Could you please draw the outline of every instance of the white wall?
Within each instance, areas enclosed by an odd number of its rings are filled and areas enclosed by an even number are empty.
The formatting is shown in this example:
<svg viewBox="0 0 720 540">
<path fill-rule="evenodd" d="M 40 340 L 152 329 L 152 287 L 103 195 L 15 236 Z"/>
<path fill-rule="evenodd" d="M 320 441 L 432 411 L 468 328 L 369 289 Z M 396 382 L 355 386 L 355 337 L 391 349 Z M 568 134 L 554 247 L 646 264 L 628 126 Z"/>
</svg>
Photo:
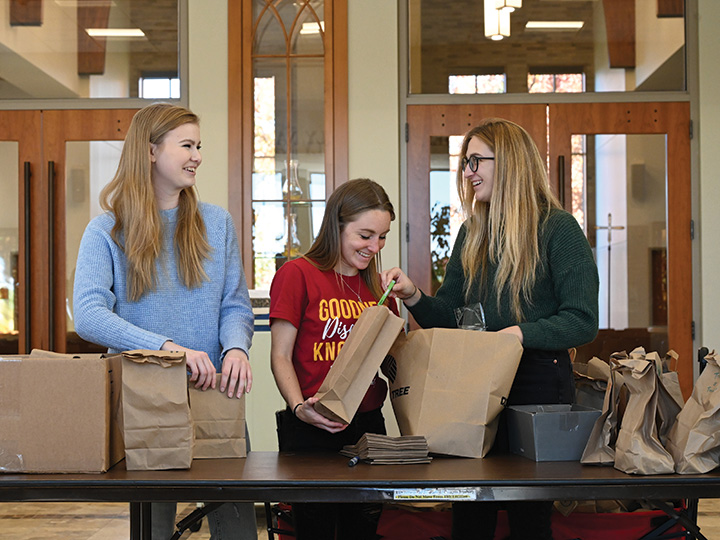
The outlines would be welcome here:
<svg viewBox="0 0 720 540">
<path fill-rule="evenodd" d="M 348 1 L 349 123 L 349 178 L 369 177 L 383 186 L 396 209 L 396 218 L 382 253 L 383 267 L 388 268 L 400 265 L 400 254 L 402 229 L 400 221 L 400 162 L 400 140 L 398 86 L 398 18 L 397 3 L 385 0 Z M 400 435 L 388 398 L 383 409 L 389 435 Z"/>
<path fill-rule="evenodd" d="M 720 88 L 720 70 L 716 69 L 717 53 L 720 49 L 720 33 L 717 28 L 720 21 L 720 3 L 715 0 L 698 0 L 699 18 L 699 109 L 697 131 L 699 138 L 700 168 L 700 195 L 699 222 L 695 229 L 699 231 L 701 274 L 700 283 L 693 284 L 700 287 L 701 306 L 699 306 L 702 320 L 698 321 L 701 331 L 699 344 L 712 348 L 720 349 L 720 285 L 718 281 L 718 268 L 720 268 L 720 243 L 718 243 L 716 231 L 720 230 L 720 213 L 717 208 L 720 197 L 720 151 L 720 107 L 718 103 L 718 88 Z"/>
<path fill-rule="evenodd" d="M 684 45 L 684 18 L 657 18 L 657 0 L 636 0 L 636 63 L 637 67 L 635 71 L 637 86 L 641 84 L 650 76 L 669 58 L 680 48 Z"/>
<path fill-rule="evenodd" d="M 49 96 L 74 98 L 87 96 L 87 80 L 77 75 L 77 48 L 75 38 L 75 30 L 77 26 L 76 9 L 59 6 L 56 2 L 44 2 L 43 7 L 43 26 L 11 26 L 9 20 L 9 2 L 3 2 L 0 11 L 0 48 L 3 52 L 3 63 L 0 67 L 0 77 L 26 93 L 30 97 L 45 97 Z"/>
<path fill-rule="evenodd" d="M 397 212 L 396 220 L 392 225 L 382 256 L 383 266 L 387 268 L 398 265 L 400 261 L 400 244 L 401 228 L 399 220 L 400 180 L 399 175 L 400 141 L 398 86 L 398 22 L 397 3 L 385 0 L 348 1 L 349 111 L 349 178 L 367 177 L 376 181 L 384 187 Z"/>
<path fill-rule="evenodd" d="M 201 200 L 228 208 L 228 78 L 227 74 L 228 54 L 227 0 L 216 0 L 205 2 L 192 0 L 188 2 L 189 40 L 188 48 L 189 54 L 189 108 L 200 116 L 203 164 L 199 168 L 197 186 Z"/>
</svg>

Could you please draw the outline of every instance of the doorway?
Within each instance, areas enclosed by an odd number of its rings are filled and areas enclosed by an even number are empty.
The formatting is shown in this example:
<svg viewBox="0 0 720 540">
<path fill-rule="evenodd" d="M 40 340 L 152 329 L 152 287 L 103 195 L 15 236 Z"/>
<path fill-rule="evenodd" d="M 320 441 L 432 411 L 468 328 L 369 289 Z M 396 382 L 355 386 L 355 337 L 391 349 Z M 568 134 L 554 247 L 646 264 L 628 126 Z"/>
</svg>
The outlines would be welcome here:
<svg viewBox="0 0 720 540">
<path fill-rule="evenodd" d="M 683 393 L 688 396 L 693 386 L 690 171 L 689 105 L 685 103 L 600 103 L 588 104 L 450 106 L 446 105 L 408 106 L 408 272 L 422 290 L 432 293 L 439 287 L 457 230 L 464 219 L 454 204 L 456 198 L 455 175 L 462 134 L 488 116 L 507 118 L 521 125 L 532 135 L 542 155 L 547 155 L 550 184 L 567 211 L 572 212 L 584 228 L 594 252 L 600 275 L 600 331 L 596 341 L 578 349 L 578 355 L 608 357 L 610 353 L 644 346 L 647 352 L 657 351 L 662 357 L 670 348 L 680 355 L 677 367 Z"/>
<path fill-rule="evenodd" d="M 5 171 L 0 179 L 6 204 L 0 216 L 0 351 L 4 354 L 24 354 L 35 348 L 65 352 L 87 352 L 98 348 L 77 338 L 72 325 L 72 285 L 77 247 L 87 222 L 99 212 L 97 197 L 100 189 L 112 178 L 122 144 L 131 120 L 137 109 L 115 110 L 74 110 L 0 111 L 0 149 Z"/>
</svg>

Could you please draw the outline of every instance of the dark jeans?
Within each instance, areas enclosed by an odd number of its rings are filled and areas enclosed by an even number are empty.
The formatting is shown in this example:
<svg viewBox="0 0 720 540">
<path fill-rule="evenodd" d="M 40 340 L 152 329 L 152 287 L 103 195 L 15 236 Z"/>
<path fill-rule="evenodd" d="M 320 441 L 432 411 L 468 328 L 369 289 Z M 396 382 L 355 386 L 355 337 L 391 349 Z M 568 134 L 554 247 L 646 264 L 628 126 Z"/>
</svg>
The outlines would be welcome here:
<svg viewBox="0 0 720 540">
<path fill-rule="evenodd" d="M 376 530 L 382 506 L 377 504 L 323 503 L 296 503 L 291 506 L 297 540 L 373 540 L 377 538 Z M 364 433 L 386 434 L 384 418 L 380 409 L 364 413 L 357 413 L 350 425 L 343 431 L 333 434 L 297 419 L 289 408 L 276 413 L 279 448 L 281 452 L 338 452 L 343 446 L 356 443 Z"/>
<path fill-rule="evenodd" d="M 482 502 L 453 503 L 452 540 L 490 540 L 494 538 L 498 510 L 502 508 L 507 511 L 511 534 L 511 540 L 552 540 L 551 519 L 553 501 L 515 501 L 504 503 Z M 525 349 L 508 398 L 508 405 L 553 404 L 574 402 L 575 392 L 571 361 L 567 351 L 542 351 L 531 349 Z M 491 453 L 507 453 L 509 448 L 506 416 L 503 410 L 500 416 L 497 435 Z"/>
</svg>

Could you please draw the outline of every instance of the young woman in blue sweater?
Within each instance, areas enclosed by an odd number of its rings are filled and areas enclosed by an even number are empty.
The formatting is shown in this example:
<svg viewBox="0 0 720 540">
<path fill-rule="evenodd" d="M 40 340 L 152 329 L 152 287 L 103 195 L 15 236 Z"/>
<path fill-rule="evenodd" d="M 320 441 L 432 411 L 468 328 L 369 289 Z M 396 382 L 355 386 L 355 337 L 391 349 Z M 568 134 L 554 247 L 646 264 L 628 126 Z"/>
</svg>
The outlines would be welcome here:
<svg viewBox="0 0 720 540">
<path fill-rule="evenodd" d="M 588 241 L 574 217 L 563 210 L 549 188 L 545 163 L 530 136 L 523 128 L 507 120 L 491 118 L 469 131 L 463 141 L 456 184 L 466 218 L 457 236 L 442 285 L 434 297 L 426 296 L 398 267 L 382 273 L 383 287 L 393 278 L 396 282 L 391 294 L 402 300 L 421 327 L 456 327 L 454 308 L 479 302 L 483 304 L 488 330 L 513 334 L 521 341 L 524 352 L 508 398 L 508 405 L 570 403 L 574 401 L 574 381 L 568 349 L 593 341 L 598 331 L 598 272 Z M 552 502 L 507 503 L 512 539 L 548 540 L 552 538 L 551 521 Z M 493 503 L 458 503 L 453 505 L 453 540 L 494 539 L 497 508 Z M 506 435 L 500 427 L 493 451 L 501 451 L 507 448 Z"/>
<path fill-rule="evenodd" d="M 195 187 L 197 168 L 201 165 L 199 118 L 187 109 L 169 104 L 154 104 L 141 109 L 131 122 L 115 177 L 100 194 L 101 206 L 106 212 L 89 222 L 82 239 L 78 256 L 74 288 L 74 322 L 77 333 L 86 340 L 107 347 L 112 352 L 136 349 L 181 350 L 186 353 L 187 365 L 195 386 L 203 389 L 216 388 L 216 372 L 221 372 L 220 389 L 231 398 L 240 397 L 252 387 L 252 376 L 248 356 L 253 330 L 253 315 L 232 219 L 227 211 L 214 205 L 199 203 Z M 224 504 L 208 516 L 213 539 L 256 539 L 257 535 L 253 504 Z M 174 532 L 175 503 L 152 504 L 153 539 L 168 539 Z"/>
</svg>

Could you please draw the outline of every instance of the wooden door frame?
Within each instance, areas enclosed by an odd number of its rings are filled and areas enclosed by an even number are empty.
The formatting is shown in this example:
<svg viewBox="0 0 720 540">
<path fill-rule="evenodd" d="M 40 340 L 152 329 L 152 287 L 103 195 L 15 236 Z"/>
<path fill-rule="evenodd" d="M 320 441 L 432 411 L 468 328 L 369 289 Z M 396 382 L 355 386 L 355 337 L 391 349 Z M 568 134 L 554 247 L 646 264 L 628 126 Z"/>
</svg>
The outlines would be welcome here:
<svg viewBox="0 0 720 540">
<path fill-rule="evenodd" d="M 430 137 L 441 136 L 462 135 L 480 123 L 483 118 L 492 117 L 501 117 L 522 125 L 532 136 L 543 156 L 547 153 L 546 104 L 527 104 L 525 105 L 408 105 L 407 110 L 408 135 L 407 148 L 407 162 L 408 186 L 406 215 L 408 228 L 407 243 L 407 271 L 421 290 L 429 293 L 431 289 L 431 274 L 428 256 L 431 252 L 429 183 L 430 165 Z"/>
<path fill-rule="evenodd" d="M 686 102 L 660 102 L 656 103 L 622 103 L 554 104 L 549 106 L 550 138 L 550 172 L 551 184 L 557 189 L 560 184 L 559 178 L 571 179 L 571 134 L 666 134 L 667 183 L 666 204 L 668 280 L 668 331 L 669 347 L 679 354 L 678 373 L 683 394 L 687 398 L 691 393 L 694 379 L 693 372 L 694 360 L 692 330 L 692 248 L 690 232 L 691 222 L 691 164 L 690 141 L 690 105 Z M 571 186 L 569 180 L 564 184 L 565 200 L 571 200 Z M 564 171 L 560 171 L 559 163 L 564 160 Z"/>
<path fill-rule="evenodd" d="M 19 314 L 18 327 L 19 338 L 18 349 L 20 353 L 29 352 L 30 348 L 43 346 L 42 336 L 46 335 L 49 324 L 47 309 L 47 266 L 31 262 L 29 270 L 26 264 L 26 247 L 30 241 L 29 260 L 34 261 L 42 261 L 48 245 L 47 226 L 44 216 L 32 210 L 40 205 L 47 204 L 46 193 L 42 188 L 42 162 L 40 158 L 42 149 L 40 136 L 41 116 L 37 111 L 0 111 L 0 141 L 18 142 L 18 215 L 19 219 L 18 244 L 18 296 L 16 300 Z M 30 171 L 30 194 L 25 191 L 24 172 L 26 162 Z M 26 235 L 25 223 L 29 220 L 30 239 Z M 28 324 L 35 331 L 30 334 L 30 342 L 27 341 L 28 331 Z M 30 304 L 29 321 L 27 321 L 28 307 L 26 299 L 28 294 Z M 26 201 L 29 196 L 29 216 L 26 210 Z"/>
<path fill-rule="evenodd" d="M 52 237 L 52 273 L 46 269 L 45 282 L 49 284 L 48 298 L 52 298 L 52 302 L 45 305 L 52 305 L 52 323 L 47 328 L 48 343 L 53 350 L 65 353 L 66 345 L 65 336 L 67 331 L 65 302 L 66 240 L 66 181 L 65 177 L 66 161 L 65 153 L 66 143 L 72 141 L 123 141 L 132 119 L 138 109 L 129 109 L 46 110 L 42 112 L 42 120 L 43 124 L 42 137 L 44 153 L 41 165 L 46 204 L 43 218 L 46 225 L 45 234 Z M 49 162 L 54 162 L 53 186 L 49 186 Z M 47 198 L 52 188 L 53 195 L 53 207 L 47 206 Z M 51 253 L 49 244 L 44 253 Z"/>
</svg>

